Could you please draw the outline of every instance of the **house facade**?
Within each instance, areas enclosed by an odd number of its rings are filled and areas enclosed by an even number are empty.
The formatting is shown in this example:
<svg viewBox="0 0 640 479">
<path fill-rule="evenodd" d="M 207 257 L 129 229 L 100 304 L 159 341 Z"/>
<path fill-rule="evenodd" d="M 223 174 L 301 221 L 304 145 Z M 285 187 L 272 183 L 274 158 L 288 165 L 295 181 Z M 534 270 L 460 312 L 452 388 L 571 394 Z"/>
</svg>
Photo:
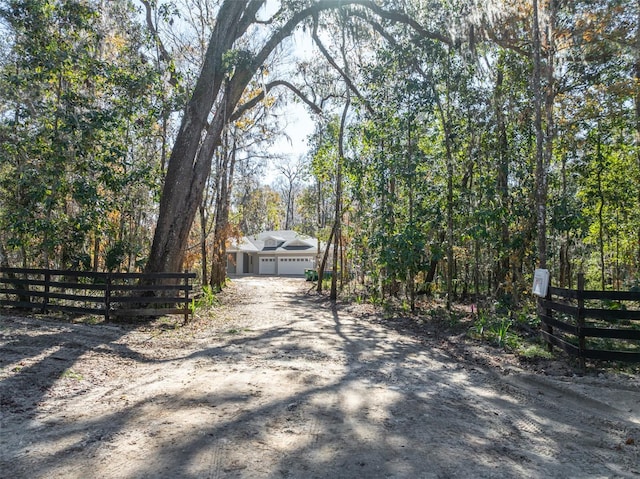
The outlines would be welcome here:
<svg viewBox="0 0 640 479">
<path fill-rule="evenodd" d="M 324 244 L 319 244 L 317 239 L 301 235 L 294 231 L 284 230 L 280 231 L 267 231 L 254 236 L 244 237 L 238 240 L 232 240 L 227 247 L 227 272 L 228 276 L 249 275 L 304 276 L 305 269 L 315 269 L 320 256 L 324 251 Z"/>
</svg>

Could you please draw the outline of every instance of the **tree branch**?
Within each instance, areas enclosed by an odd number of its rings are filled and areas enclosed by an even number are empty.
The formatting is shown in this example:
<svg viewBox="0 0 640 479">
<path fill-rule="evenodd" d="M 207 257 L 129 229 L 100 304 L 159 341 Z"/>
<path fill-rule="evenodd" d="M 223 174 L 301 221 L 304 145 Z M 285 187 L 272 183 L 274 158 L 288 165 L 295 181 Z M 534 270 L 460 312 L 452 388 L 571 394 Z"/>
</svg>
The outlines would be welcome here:
<svg viewBox="0 0 640 479">
<path fill-rule="evenodd" d="M 314 15 L 314 27 L 312 33 L 312 37 L 314 41 L 319 48 L 323 55 L 331 65 L 340 75 L 349 89 L 362 101 L 365 107 L 370 114 L 374 113 L 373 109 L 368 102 L 359 91 L 347 74 L 336 62 L 324 46 L 318 36 L 317 33 L 318 20 L 317 15 Z"/>
<path fill-rule="evenodd" d="M 373 12 L 380 17 L 395 23 L 401 23 L 409 26 L 422 37 L 440 41 L 446 44 L 453 46 L 453 42 L 452 39 L 438 32 L 429 31 L 412 18 L 401 11 L 395 10 L 386 10 L 373 1 L 367 0 L 353 1 L 353 3 L 365 7 Z"/>
<path fill-rule="evenodd" d="M 242 17 L 239 22 L 241 26 L 240 29 L 244 32 L 252 23 L 263 23 L 256 19 L 257 12 L 261 9 L 264 4 L 265 4 L 266 0 L 251 0 L 246 9 Z"/>
<path fill-rule="evenodd" d="M 292 84 L 284 80 L 276 80 L 265 85 L 265 89 L 251 99 L 243 104 L 238 106 L 230 118 L 231 121 L 236 121 L 249 110 L 256 106 L 261 101 L 265 98 L 265 90 L 267 93 L 274 88 L 280 86 L 284 86 L 290 90 L 306 104 L 311 108 L 313 112 L 322 115 L 322 109 L 310 100 L 296 87 Z"/>
<path fill-rule="evenodd" d="M 147 27 L 151 33 L 159 50 L 160 55 L 160 59 L 166 63 L 171 63 L 172 59 L 161 40 L 157 29 L 152 18 L 152 8 L 150 2 L 147 0 L 140 0 L 145 9 L 146 15 L 145 14 Z M 174 87 L 178 85 L 178 81 L 174 70 L 172 70 L 170 75 L 169 82 Z"/>
<path fill-rule="evenodd" d="M 279 29 L 270 37 L 253 59 L 250 66 L 246 66 L 248 71 L 256 71 L 267 59 L 276 47 L 287 37 L 292 34 L 294 29 L 305 19 L 311 17 L 317 20 L 318 14 L 323 11 L 334 9 L 350 5 L 357 5 L 370 10 L 379 16 L 393 22 L 407 24 L 422 36 L 439 40 L 451 45 L 451 40 L 440 33 L 428 31 L 417 22 L 402 12 L 396 11 L 387 11 L 370 0 L 321 0 L 296 13 Z M 368 111 L 373 112 L 370 106 L 355 87 L 351 81 L 337 65 L 317 37 L 317 21 L 314 24 L 314 34 L 316 42 L 327 59 L 340 73 L 356 96 L 363 101 Z M 254 100 L 253 106 L 260 100 L 252 99 L 244 105 L 237 108 L 231 118 L 235 120 L 250 108 L 249 103 Z M 262 0 L 252 0 L 249 10 L 254 12 L 253 17 L 255 22 L 256 7 Z M 297 95 L 311 107 L 312 104 L 304 96 Z M 243 21 L 247 20 L 250 16 L 244 15 Z M 316 112 L 317 105 L 313 104 L 312 108 Z M 237 77 L 246 77 L 246 73 Z M 289 86 L 282 82 L 282 86 Z"/>
</svg>

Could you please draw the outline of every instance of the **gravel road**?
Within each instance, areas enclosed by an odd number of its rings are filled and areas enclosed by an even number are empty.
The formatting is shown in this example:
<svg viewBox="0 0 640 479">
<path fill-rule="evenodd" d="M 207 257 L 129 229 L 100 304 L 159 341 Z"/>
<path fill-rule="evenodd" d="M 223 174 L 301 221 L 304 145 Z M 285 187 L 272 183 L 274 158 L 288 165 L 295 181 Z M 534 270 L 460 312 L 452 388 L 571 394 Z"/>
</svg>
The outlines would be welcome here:
<svg viewBox="0 0 640 479">
<path fill-rule="evenodd" d="M 638 377 L 618 375 L 549 376 L 505 365 L 487 366 L 461 345 L 455 353 L 441 340 L 390 327 L 378 314 L 359 314 L 354 305 L 333 306 L 326 299 L 307 293 L 310 284 L 298 279 L 254 277 L 234 280 L 209 318 L 200 317 L 184 328 L 174 329 L 160 323 L 135 328 L 131 325 L 70 323 L 46 318 L 15 317 L 0 311 L 0 478 L 333 478 L 640 478 L 640 381 Z"/>
</svg>

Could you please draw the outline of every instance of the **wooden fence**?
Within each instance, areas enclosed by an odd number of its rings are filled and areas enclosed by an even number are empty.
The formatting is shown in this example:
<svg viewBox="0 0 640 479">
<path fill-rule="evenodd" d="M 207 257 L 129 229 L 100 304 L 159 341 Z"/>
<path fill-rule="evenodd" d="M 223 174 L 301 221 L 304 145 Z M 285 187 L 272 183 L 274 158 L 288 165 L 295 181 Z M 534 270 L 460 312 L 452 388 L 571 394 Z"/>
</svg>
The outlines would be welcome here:
<svg viewBox="0 0 640 479">
<path fill-rule="evenodd" d="M 172 314 L 182 314 L 186 323 L 191 313 L 191 301 L 190 292 L 194 289 L 190 281 L 196 277 L 195 273 L 121 273 L 87 272 L 64 270 L 9 268 L 0 268 L 0 306 L 9 306 L 37 310 L 42 313 L 57 311 L 104 316 L 107 321 L 112 317 L 125 316 L 160 316 Z"/>
<path fill-rule="evenodd" d="M 578 290 L 549 287 L 547 297 L 538 299 L 538 309 L 542 324 L 542 335 L 551 351 L 554 345 L 579 358 L 581 367 L 585 366 L 585 359 L 593 359 L 629 362 L 640 362 L 640 292 L 622 291 L 597 291 L 584 289 L 584 275 L 578 275 Z"/>
</svg>

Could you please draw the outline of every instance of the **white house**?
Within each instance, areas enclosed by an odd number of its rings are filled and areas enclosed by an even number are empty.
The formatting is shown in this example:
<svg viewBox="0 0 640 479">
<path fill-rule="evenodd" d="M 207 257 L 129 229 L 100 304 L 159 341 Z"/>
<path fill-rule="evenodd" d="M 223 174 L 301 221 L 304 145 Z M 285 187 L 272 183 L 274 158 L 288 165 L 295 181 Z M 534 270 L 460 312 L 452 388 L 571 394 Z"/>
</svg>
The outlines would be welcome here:
<svg viewBox="0 0 640 479">
<path fill-rule="evenodd" d="M 267 231 L 251 237 L 243 237 L 239 240 L 232 240 L 227 247 L 227 275 L 243 275 L 250 274 L 303 276 L 306 269 L 314 269 L 319 261 L 320 255 L 324 253 L 324 244 L 319 244 L 317 239 L 301 235 L 294 231 L 284 230 L 280 231 Z"/>
</svg>

